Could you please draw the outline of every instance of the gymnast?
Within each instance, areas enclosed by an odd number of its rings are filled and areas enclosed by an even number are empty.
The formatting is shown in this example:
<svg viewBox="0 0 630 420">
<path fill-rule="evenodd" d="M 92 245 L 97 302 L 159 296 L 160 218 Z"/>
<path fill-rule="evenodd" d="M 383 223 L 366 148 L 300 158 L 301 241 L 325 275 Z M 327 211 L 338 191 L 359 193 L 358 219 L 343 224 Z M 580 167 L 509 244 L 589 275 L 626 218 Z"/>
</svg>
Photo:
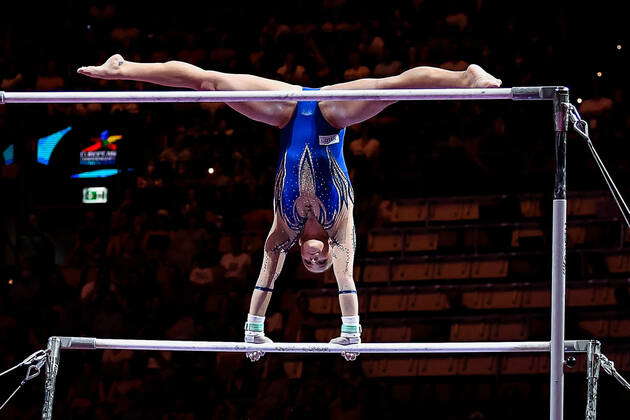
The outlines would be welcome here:
<svg viewBox="0 0 630 420">
<path fill-rule="evenodd" d="M 353 277 L 353 263 L 356 243 L 353 216 L 354 195 L 343 155 L 343 144 L 345 128 L 373 117 L 395 101 L 317 101 L 297 102 L 293 101 L 259 102 L 227 102 L 230 107 L 247 117 L 280 128 L 281 145 L 274 189 L 274 222 L 265 242 L 263 262 L 252 296 L 244 332 L 245 342 L 259 344 L 273 342 L 264 334 L 264 320 L 275 282 L 281 272 L 287 251 L 296 243 L 300 246 L 302 263 L 311 272 L 321 273 L 332 267 L 338 286 L 342 320 L 340 336 L 331 340 L 333 344 L 347 345 L 360 343 L 362 330 L 359 319 L 357 294 Z M 172 87 L 212 91 L 266 90 L 287 91 L 312 90 L 283 82 L 245 74 L 230 74 L 207 70 L 179 61 L 170 61 L 163 63 L 141 63 L 128 61 L 116 53 L 101 65 L 78 68 L 78 73 L 95 78 L 141 81 Z M 500 87 L 501 81 L 473 63 L 464 71 L 452 71 L 426 66 L 412 68 L 398 75 L 384 78 L 368 78 L 322 87 L 321 90 L 356 89 L 457 88 L 479 88 Z M 265 353 L 253 352 L 246 355 L 253 361 L 257 360 Z"/>
</svg>

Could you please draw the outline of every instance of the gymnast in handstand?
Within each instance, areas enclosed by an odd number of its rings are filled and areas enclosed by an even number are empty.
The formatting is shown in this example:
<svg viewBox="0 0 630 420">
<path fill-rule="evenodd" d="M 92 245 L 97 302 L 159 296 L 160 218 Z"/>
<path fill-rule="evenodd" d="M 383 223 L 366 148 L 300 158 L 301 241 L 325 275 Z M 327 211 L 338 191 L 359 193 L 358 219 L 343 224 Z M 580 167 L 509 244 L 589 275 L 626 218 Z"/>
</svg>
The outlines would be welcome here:
<svg viewBox="0 0 630 420">
<path fill-rule="evenodd" d="M 338 284 L 342 323 L 339 337 L 332 339 L 331 343 L 345 345 L 361 343 L 361 327 L 359 319 L 357 294 L 353 276 L 353 264 L 356 242 L 353 217 L 354 196 L 343 154 L 345 128 L 375 116 L 395 101 L 279 101 L 275 102 L 232 102 L 226 104 L 248 118 L 278 127 L 280 131 L 281 143 L 274 190 L 274 221 L 265 243 L 263 263 L 252 296 L 244 333 L 246 342 L 258 344 L 273 342 L 264 334 L 264 320 L 275 282 L 281 271 L 288 250 L 297 243 L 300 248 L 302 263 L 311 272 L 321 273 L 332 267 Z M 241 90 L 262 91 L 298 91 L 311 89 L 283 82 L 245 74 L 231 74 L 208 70 L 180 61 L 170 61 L 163 63 L 142 63 L 127 61 L 118 53 L 99 66 L 82 67 L 77 70 L 81 74 L 97 78 L 141 81 L 172 87 L 212 91 L 237 91 Z M 321 90 L 356 89 L 451 88 L 477 88 L 500 87 L 501 81 L 473 63 L 464 71 L 452 71 L 426 66 L 412 68 L 398 75 L 384 78 L 368 78 L 322 87 Z M 247 353 L 250 359 L 257 360 L 264 352 Z"/>
</svg>

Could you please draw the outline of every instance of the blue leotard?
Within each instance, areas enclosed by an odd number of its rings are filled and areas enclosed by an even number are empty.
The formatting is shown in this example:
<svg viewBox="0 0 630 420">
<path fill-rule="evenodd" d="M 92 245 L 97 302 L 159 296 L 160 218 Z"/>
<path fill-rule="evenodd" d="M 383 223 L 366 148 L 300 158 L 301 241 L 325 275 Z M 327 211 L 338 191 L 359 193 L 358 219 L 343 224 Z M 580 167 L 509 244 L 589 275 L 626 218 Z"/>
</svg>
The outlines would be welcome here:
<svg viewBox="0 0 630 420">
<path fill-rule="evenodd" d="M 281 131 L 281 147 L 275 185 L 275 208 L 290 230 L 296 233 L 291 238 L 292 243 L 304 226 L 306 220 L 304 208 L 310 209 L 324 229 L 328 230 L 333 227 L 342 208 L 350 206 L 354 200 L 353 191 L 343 155 L 343 142 L 345 129 L 340 130 L 333 127 L 325 120 L 316 101 L 298 102 L 291 120 Z M 316 90 L 318 89 L 302 88 L 306 90 Z"/>
</svg>

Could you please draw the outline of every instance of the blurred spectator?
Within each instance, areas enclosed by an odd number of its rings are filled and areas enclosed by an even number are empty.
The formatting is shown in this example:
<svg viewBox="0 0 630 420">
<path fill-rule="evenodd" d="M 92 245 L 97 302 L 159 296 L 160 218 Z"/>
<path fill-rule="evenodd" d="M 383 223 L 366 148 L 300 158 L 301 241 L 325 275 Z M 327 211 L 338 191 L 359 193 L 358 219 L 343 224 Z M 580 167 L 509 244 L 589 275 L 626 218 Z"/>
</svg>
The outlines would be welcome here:
<svg viewBox="0 0 630 420">
<path fill-rule="evenodd" d="M 167 330 L 166 335 L 167 339 L 180 340 L 190 340 L 195 339 L 196 335 L 196 325 L 194 320 L 192 316 L 186 315 L 179 319 Z"/>
<path fill-rule="evenodd" d="M 359 137 L 351 141 L 348 147 L 350 151 L 350 174 L 356 196 L 362 198 L 356 202 L 360 206 L 366 205 L 369 201 L 369 197 L 373 194 L 381 191 L 381 187 L 383 175 L 380 158 L 380 141 L 370 134 L 370 128 L 366 123 L 352 127 L 352 133 L 360 133 Z"/>
<path fill-rule="evenodd" d="M 201 225 L 198 213 L 191 211 L 185 218 L 186 226 L 171 232 L 168 260 L 183 272 L 190 272 L 193 257 L 198 253 L 201 245 L 207 242 L 208 238 L 208 234 Z"/>
<path fill-rule="evenodd" d="M 128 26 L 121 26 L 113 29 L 111 33 L 111 39 L 120 47 L 122 51 L 126 51 L 130 49 L 131 44 L 140 36 L 140 29 L 136 27 Z"/>
<path fill-rule="evenodd" d="M 191 271 L 189 277 L 190 282 L 201 286 L 214 284 L 214 272 L 213 267 L 210 267 L 202 265 L 198 262 L 193 262 L 192 270 Z"/>
<path fill-rule="evenodd" d="M 1 79 L 0 80 L 0 89 L 8 91 L 15 90 L 15 89 L 23 80 L 23 75 L 20 73 L 16 73 L 13 77 L 6 75 Z"/>
<path fill-rule="evenodd" d="M 272 313 L 266 317 L 266 333 L 272 337 L 281 335 L 284 329 L 284 317 L 282 312 L 277 311 Z"/>
<path fill-rule="evenodd" d="M 154 216 L 152 226 L 146 233 L 143 248 L 147 251 L 149 256 L 161 256 L 166 253 L 171 243 L 170 234 L 171 223 L 169 210 L 165 209 L 159 209 Z"/>
<path fill-rule="evenodd" d="M 583 100 L 579 108 L 581 114 L 586 117 L 597 116 L 602 114 L 607 111 L 611 110 L 613 106 L 613 102 L 611 98 L 597 96 L 599 97 L 595 97 Z"/>
<path fill-rule="evenodd" d="M 250 255 L 242 249 L 242 238 L 237 236 L 233 236 L 230 241 L 230 250 L 224 254 L 221 258 L 220 264 L 225 270 L 224 278 L 230 283 L 234 283 L 240 286 L 244 286 L 247 280 L 251 267 L 252 261 Z"/>
<path fill-rule="evenodd" d="M 55 263 L 55 245 L 52 237 L 41 228 L 39 217 L 35 214 L 29 214 L 27 222 L 23 233 L 18 240 L 18 248 L 22 259 L 28 260 L 34 269 L 43 272 L 49 272 L 53 267 Z"/>
<path fill-rule="evenodd" d="M 285 410 L 286 404 L 288 397 L 286 390 L 288 386 L 288 380 L 283 366 L 282 359 L 269 359 L 266 365 L 267 371 L 266 378 L 261 381 L 258 390 L 254 405 L 250 411 L 251 415 L 262 418 L 281 418 Z"/>
<path fill-rule="evenodd" d="M 313 339 L 316 320 L 309 310 L 309 301 L 307 296 L 301 293 L 298 293 L 296 299 L 296 304 L 294 308 L 292 305 L 288 313 L 284 329 L 283 339 L 288 342 L 293 342 L 308 341 Z"/>
<path fill-rule="evenodd" d="M 370 75 L 370 71 L 368 67 L 361 64 L 360 57 L 358 53 L 354 52 L 350 54 L 348 61 L 349 66 L 344 72 L 344 80 L 349 81 L 367 77 Z"/>
<path fill-rule="evenodd" d="M 57 62 L 54 60 L 48 60 L 46 67 L 37 77 L 35 87 L 38 90 L 44 91 L 59 90 L 65 86 L 65 82 L 64 78 L 60 75 L 57 69 Z"/>
<path fill-rule="evenodd" d="M 210 285 L 214 284 L 219 276 L 217 272 L 217 267 L 219 267 L 219 254 L 216 248 L 216 240 L 211 240 L 208 236 L 208 239 L 200 243 L 199 245 L 197 254 L 192 258 L 192 268 L 189 275 L 189 281 L 195 285 L 202 286 Z"/>
<path fill-rule="evenodd" d="M 367 124 L 361 124 L 359 129 L 360 133 L 359 137 L 351 141 L 349 147 L 352 154 L 355 157 L 365 158 L 367 160 L 373 160 L 378 157 L 380 150 L 380 141 L 374 137 L 370 136 L 369 127 Z M 357 132 L 356 126 L 353 126 L 353 130 Z"/>
<path fill-rule="evenodd" d="M 460 12 L 455 14 L 448 15 L 446 18 L 446 22 L 448 26 L 454 27 L 460 32 L 464 31 L 467 27 L 469 18 L 466 14 Z"/>
<path fill-rule="evenodd" d="M 589 127 L 591 130 L 595 130 L 599 129 L 599 122 L 605 119 L 607 115 L 613 111 L 614 103 L 613 99 L 602 94 L 602 88 L 599 84 L 594 84 L 592 97 L 583 100 L 579 107 L 579 111 L 582 117 L 588 121 Z"/>
<path fill-rule="evenodd" d="M 89 317 L 93 320 L 90 330 L 95 336 L 108 336 L 106 335 L 121 336 L 129 325 L 124 314 L 129 312 L 124 304 L 124 300 L 116 290 L 112 291 L 110 289 L 105 296 L 100 296 L 96 295 L 99 300 L 93 299 L 92 306 L 85 305 L 85 309 L 90 311 Z"/>
<path fill-rule="evenodd" d="M 106 256 L 113 258 L 119 258 L 123 255 L 125 244 L 128 240 L 129 237 L 127 216 L 123 213 L 119 211 L 113 211 L 111 217 L 111 223 L 110 234 L 106 250 Z"/>
<path fill-rule="evenodd" d="M 231 184 L 232 179 L 225 173 L 223 167 L 220 165 L 215 165 L 209 169 L 208 174 L 206 180 L 207 184 L 212 185 L 216 187 L 225 187 Z"/>
<path fill-rule="evenodd" d="M 122 374 L 112 382 L 107 391 L 106 401 L 116 407 L 116 413 L 119 416 L 124 416 L 131 407 L 133 395 L 134 392 L 141 392 L 143 384 L 143 382 L 138 369 L 132 369 L 132 366 L 137 362 L 133 359 L 122 362 Z"/>
<path fill-rule="evenodd" d="M 356 389 L 349 384 L 343 382 L 337 385 L 339 390 L 338 397 L 330 404 L 329 414 L 330 418 L 356 419 L 357 420 L 365 418 L 365 415 L 359 402 L 359 395 L 357 395 Z"/>
<path fill-rule="evenodd" d="M 384 47 L 382 52 L 379 57 L 379 63 L 375 67 L 373 73 L 373 77 L 385 77 L 397 75 L 402 72 L 402 62 L 394 58 L 388 48 Z"/>
<path fill-rule="evenodd" d="M 71 409 L 78 417 L 82 417 L 80 413 L 88 413 L 94 407 L 96 403 L 104 401 L 106 397 L 106 392 L 103 384 L 99 379 L 98 373 L 96 372 L 92 362 L 86 360 L 82 365 L 81 371 L 74 377 L 74 380 L 68 392 L 68 398 L 71 402 Z"/>
<path fill-rule="evenodd" d="M 124 363 L 132 360 L 134 352 L 130 350 L 107 349 L 103 351 L 101 360 L 102 364 L 101 369 L 105 378 L 113 378 L 122 376 Z"/>
<path fill-rule="evenodd" d="M 286 55 L 283 65 L 276 70 L 276 72 L 280 77 L 283 80 L 287 82 L 299 85 L 305 85 L 309 83 L 309 78 L 303 65 L 296 63 L 296 54 L 291 52 Z"/>
</svg>

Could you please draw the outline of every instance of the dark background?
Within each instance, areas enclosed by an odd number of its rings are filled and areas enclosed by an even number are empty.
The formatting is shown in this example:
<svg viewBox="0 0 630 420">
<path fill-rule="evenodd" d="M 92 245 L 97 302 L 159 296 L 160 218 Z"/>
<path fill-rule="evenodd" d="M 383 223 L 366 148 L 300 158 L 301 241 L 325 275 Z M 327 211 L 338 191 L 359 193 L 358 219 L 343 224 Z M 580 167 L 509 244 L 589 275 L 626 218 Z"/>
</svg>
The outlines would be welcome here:
<svg viewBox="0 0 630 420">
<path fill-rule="evenodd" d="M 190 104 L 143 104 L 135 105 L 13 105 L 0 107 L 0 150 L 15 144 L 16 163 L 1 166 L 0 343 L 0 366 L 10 367 L 44 344 L 50 335 L 239 341 L 270 218 L 272 188 L 277 152 L 277 131 L 248 120 L 223 106 Z M 628 129 L 627 27 L 617 3 L 526 2 L 474 1 L 401 1 L 375 2 L 320 0 L 287 2 L 115 2 L 5 2 L 0 37 L 0 79 L 3 90 L 153 90 L 162 88 L 137 83 L 96 81 L 75 74 L 78 66 L 96 64 L 117 52 L 132 61 L 184 60 L 208 69 L 265 76 L 308 86 L 321 86 L 347 80 L 346 71 L 357 63 L 377 78 L 423 64 L 464 71 L 468 63 L 478 63 L 503 80 L 504 86 L 565 85 L 591 127 L 592 138 L 623 194 L 629 191 Z M 377 118 L 347 131 L 346 158 L 355 188 L 358 243 L 356 267 L 363 325 L 372 331 L 365 341 L 505 341 L 513 335 L 487 337 L 474 325 L 517 325 L 523 340 L 548 340 L 548 307 L 469 305 L 465 293 L 481 290 L 549 290 L 550 204 L 553 175 L 552 113 L 549 103 L 483 102 L 406 102 L 393 105 Z M 240 355 L 92 352 L 63 353 L 56 399 L 56 418 L 395 418 L 409 412 L 433 419 L 546 418 L 549 382 L 543 359 L 532 358 L 522 374 L 505 374 L 518 361 L 502 355 L 487 359 L 454 357 L 450 363 L 479 371 L 429 369 L 434 358 L 360 356 L 355 364 L 330 356 L 269 355 L 254 365 Z M 582 140 L 569 135 L 570 236 L 567 269 L 570 295 L 567 317 L 567 338 L 599 338 L 622 370 L 629 366 L 628 233 Z M 337 333 L 336 286 L 329 276 L 309 276 L 291 253 L 268 312 L 267 334 L 276 341 L 326 341 Z M 117 177 L 95 180 L 70 180 L 82 146 L 105 128 L 125 134 L 116 168 L 133 170 Z M 401 281 L 394 273 L 398 266 L 473 264 L 482 261 L 507 261 L 508 270 L 499 275 L 445 275 Z M 399 221 L 391 212 L 403 204 L 478 208 L 478 216 Z M 448 294 L 448 305 L 434 310 L 414 310 L 406 304 L 384 310 L 375 310 L 381 296 L 424 294 L 434 289 Z M 19 393 L 2 414 L 10 418 L 34 418 L 39 415 L 42 383 L 39 378 Z M 599 402 L 601 419 L 617 418 L 630 399 L 610 378 L 603 377 Z M 36 163 L 36 139 L 72 124 L 81 130 L 60 143 L 48 168 Z M 583 360 L 567 377 L 566 418 L 583 416 L 584 394 Z M 416 234 L 436 234 L 437 246 L 430 249 L 403 249 L 390 242 Z M 81 205 L 82 187 L 108 186 L 111 200 L 107 205 Z M 234 276 L 221 261 L 225 254 L 252 258 L 243 275 Z M 20 376 L 5 375 L 0 389 L 7 397 Z M 199 272 L 213 275 L 207 285 L 190 281 Z M 523 208 L 527 199 L 540 204 L 540 213 Z M 328 311 L 318 306 L 322 298 L 334 304 Z M 386 266 L 395 268 L 375 276 L 373 269 Z M 294 71 L 277 72 L 284 65 Z"/>
</svg>

